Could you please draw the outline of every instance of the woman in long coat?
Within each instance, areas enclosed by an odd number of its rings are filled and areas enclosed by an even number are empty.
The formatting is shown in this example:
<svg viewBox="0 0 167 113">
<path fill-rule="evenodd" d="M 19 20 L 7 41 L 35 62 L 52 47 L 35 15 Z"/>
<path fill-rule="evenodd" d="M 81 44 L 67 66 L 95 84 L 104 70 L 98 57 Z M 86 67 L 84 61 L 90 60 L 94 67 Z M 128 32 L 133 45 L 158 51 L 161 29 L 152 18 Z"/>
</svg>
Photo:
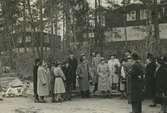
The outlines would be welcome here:
<svg viewBox="0 0 167 113">
<path fill-rule="evenodd" d="M 43 61 L 41 61 L 39 65 L 38 71 L 37 74 L 38 78 L 37 76 L 37 91 L 38 95 L 40 98 L 41 99 L 40 102 L 45 102 L 44 97 L 48 96 L 49 94 L 49 92 L 48 83 L 49 85 L 48 81 L 47 72 L 45 68 L 46 63 Z"/>
<path fill-rule="evenodd" d="M 86 56 L 83 55 L 80 60 L 81 63 L 78 65 L 76 73 L 77 73 L 78 78 L 79 82 L 79 86 L 82 98 L 90 97 L 89 96 L 89 67 L 87 59 L 86 61 Z"/>
<path fill-rule="evenodd" d="M 102 57 L 101 62 L 98 66 L 97 71 L 97 72 L 99 76 L 99 80 L 97 81 L 99 81 L 98 86 L 98 91 L 100 91 L 105 94 L 106 94 L 110 91 L 109 82 L 109 70 L 108 65 Z"/>
<path fill-rule="evenodd" d="M 109 69 L 110 75 L 110 87 L 113 89 L 117 89 L 119 84 L 119 73 L 120 63 L 118 59 L 114 57 L 116 56 L 112 55 L 111 56 L 111 57 L 109 61 L 108 62 Z"/>
</svg>

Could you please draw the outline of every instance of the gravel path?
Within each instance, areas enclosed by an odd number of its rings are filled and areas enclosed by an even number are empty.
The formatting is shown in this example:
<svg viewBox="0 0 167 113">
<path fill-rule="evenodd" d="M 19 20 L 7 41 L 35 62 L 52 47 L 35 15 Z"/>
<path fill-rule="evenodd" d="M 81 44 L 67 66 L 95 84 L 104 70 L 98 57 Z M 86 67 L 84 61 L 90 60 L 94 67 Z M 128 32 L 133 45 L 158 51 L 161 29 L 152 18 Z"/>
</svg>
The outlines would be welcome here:
<svg viewBox="0 0 167 113">
<path fill-rule="evenodd" d="M 52 102 L 44 103 L 34 103 L 32 99 L 30 98 L 5 98 L 4 101 L 0 102 L 0 113 L 15 113 L 15 109 L 19 109 L 23 108 L 26 109 L 36 109 L 40 111 L 39 113 L 129 113 L 130 108 L 128 104 L 127 105 L 127 100 L 121 100 L 118 98 L 104 99 L 100 98 L 96 98 L 84 99 L 76 98 L 71 101 L 60 103 L 50 103 Z M 148 107 L 148 105 L 152 102 L 148 101 L 144 101 L 143 109 L 143 113 L 158 113 L 160 109 L 160 106 L 153 108 Z"/>
</svg>

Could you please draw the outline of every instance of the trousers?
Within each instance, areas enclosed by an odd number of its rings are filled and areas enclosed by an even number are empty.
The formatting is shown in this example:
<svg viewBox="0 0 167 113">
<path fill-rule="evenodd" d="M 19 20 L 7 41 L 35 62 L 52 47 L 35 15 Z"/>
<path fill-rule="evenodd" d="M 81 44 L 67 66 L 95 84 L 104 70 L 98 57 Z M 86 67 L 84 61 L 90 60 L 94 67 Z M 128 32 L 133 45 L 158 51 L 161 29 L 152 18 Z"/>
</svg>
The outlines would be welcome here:
<svg viewBox="0 0 167 113">
<path fill-rule="evenodd" d="M 135 101 L 137 102 L 132 102 L 132 113 L 142 113 L 142 102 L 140 101 Z"/>
</svg>

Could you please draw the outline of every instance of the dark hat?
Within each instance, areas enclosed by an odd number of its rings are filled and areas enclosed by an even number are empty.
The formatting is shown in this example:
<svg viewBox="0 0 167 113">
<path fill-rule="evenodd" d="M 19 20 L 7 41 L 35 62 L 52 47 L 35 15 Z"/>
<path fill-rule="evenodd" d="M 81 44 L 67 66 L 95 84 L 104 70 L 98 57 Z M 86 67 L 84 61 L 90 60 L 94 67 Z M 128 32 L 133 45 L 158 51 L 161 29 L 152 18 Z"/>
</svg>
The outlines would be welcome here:
<svg viewBox="0 0 167 113">
<path fill-rule="evenodd" d="M 139 60 L 140 58 L 138 54 L 137 53 L 133 53 L 132 55 L 132 59 L 135 60 Z"/>
<path fill-rule="evenodd" d="M 164 64 L 164 60 L 161 58 L 157 58 L 157 62 L 162 65 Z"/>
<path fill-rule="evenodd" d="M 104 57 L 101 57 L 100 61 L 104 61 L 105 60 Z"/>
<path fill-rule="evenodd" d="M 40 62 L 40 59 L 38 57 L 36 60 L 35 58 L 35 63 Z"/>
<path fill-rule="evenodd" d="M 154 56 L 150 53 L 148 53 L 147 56 L 147 58 L 152 58 Z"/>
<path fill-rule="evenodd" d="M 167 62 L 167 56 L 164 56 L 163 60 L 165 61 L 163 62 Z"/>
</svg>

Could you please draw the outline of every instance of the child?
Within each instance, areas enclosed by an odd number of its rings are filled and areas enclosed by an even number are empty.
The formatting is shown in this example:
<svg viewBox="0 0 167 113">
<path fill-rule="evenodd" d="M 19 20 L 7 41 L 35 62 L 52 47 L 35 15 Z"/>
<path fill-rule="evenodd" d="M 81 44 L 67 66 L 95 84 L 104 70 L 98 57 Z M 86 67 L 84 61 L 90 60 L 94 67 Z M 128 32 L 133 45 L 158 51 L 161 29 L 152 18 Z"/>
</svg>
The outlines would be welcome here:
<svg viewBox="0 0 167 113">
<path fill-rule="evenodd" d="M 66 79 L 64 74 L 61 68 L 61 67 L 60 63 L 56 63 L 54 69 L 53 70 L 55 78 L 54 92 L 54 96 L 56 96 L 56 100 L 55 97 L 54 97 L 52 101 L 55 102 L 62 102 L 63 100 L 62 96 L 64 95 L 61 95 L 65 93 L 65 89 L 64 82 Z"/>
</svg>

